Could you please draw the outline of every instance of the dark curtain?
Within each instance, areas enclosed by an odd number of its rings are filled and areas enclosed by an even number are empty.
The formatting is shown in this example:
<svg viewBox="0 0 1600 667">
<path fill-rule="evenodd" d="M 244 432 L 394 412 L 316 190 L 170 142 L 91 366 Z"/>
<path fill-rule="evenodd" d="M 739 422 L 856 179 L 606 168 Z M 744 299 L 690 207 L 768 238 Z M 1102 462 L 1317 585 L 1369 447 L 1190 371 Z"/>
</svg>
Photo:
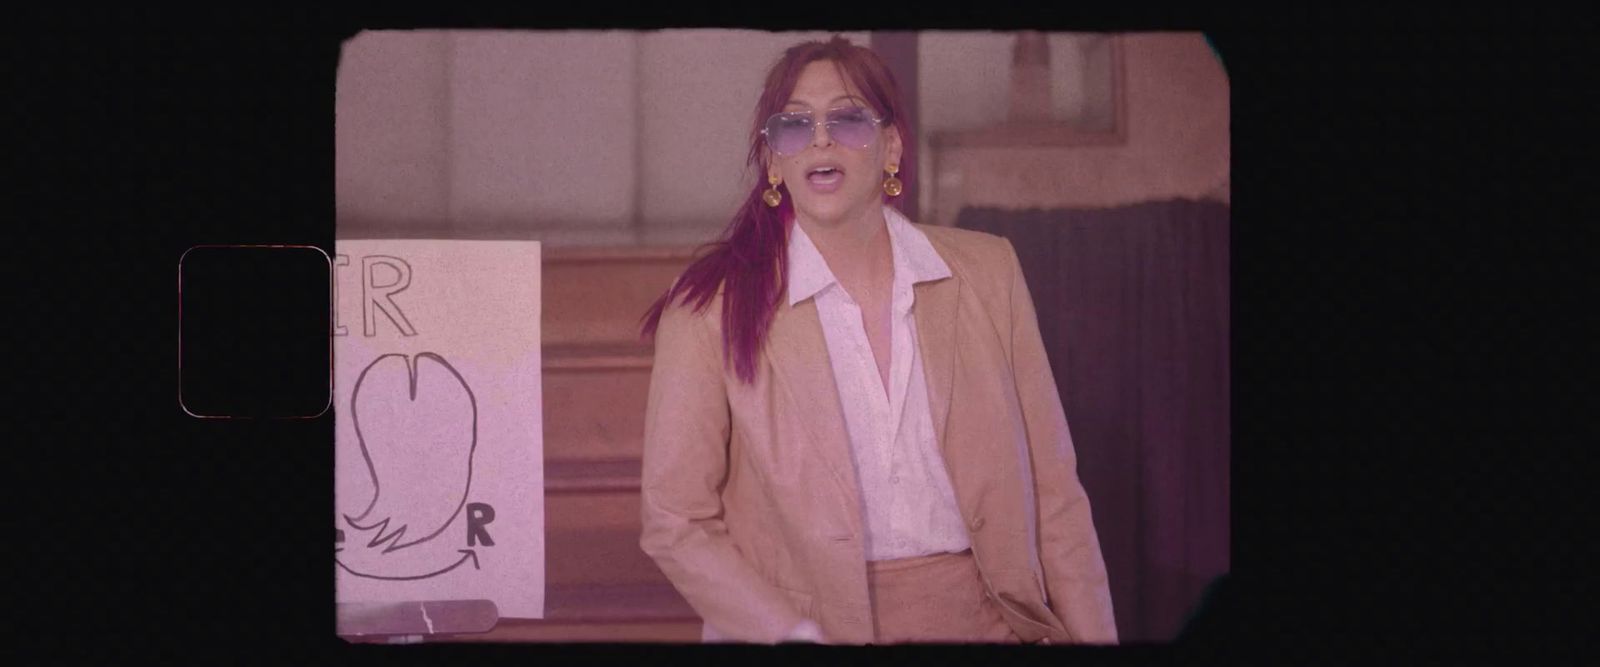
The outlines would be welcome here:
<svg viewBox="0 0 1600 667">
<path fill-rule="evenodd" d="M 1108 568 L 1119 633 L 1123 642 L 1175 640 L 1208 584 L 1229 570 L 1229 207 L 1222 203 L 1172 200 L 1093 210 L 963 210 L 955 225 L 1002 236 L 1013 241 L 1039 315 L 1041 329 L 1079 458 L 1079 473 L 1090 499 Z"/>
</svg>

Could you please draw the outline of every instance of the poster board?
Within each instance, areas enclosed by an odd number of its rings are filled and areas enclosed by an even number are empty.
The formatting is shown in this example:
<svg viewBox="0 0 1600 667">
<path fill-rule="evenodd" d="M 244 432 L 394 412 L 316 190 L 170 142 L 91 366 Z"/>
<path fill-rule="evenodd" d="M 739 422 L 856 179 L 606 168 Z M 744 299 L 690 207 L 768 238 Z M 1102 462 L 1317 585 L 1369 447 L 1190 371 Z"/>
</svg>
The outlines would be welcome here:
<svg viewBox="0 0 1600 667">
<path fill-rule="evenodd" d="M 540 323 L 540 243 L 519 241 L 338 240 L 334 259 L 335 563 L 337 601 L 343 609 L 397 603 L 491 600 L 502 619 L 544 617 L 544 532 Z"/>
</svg>

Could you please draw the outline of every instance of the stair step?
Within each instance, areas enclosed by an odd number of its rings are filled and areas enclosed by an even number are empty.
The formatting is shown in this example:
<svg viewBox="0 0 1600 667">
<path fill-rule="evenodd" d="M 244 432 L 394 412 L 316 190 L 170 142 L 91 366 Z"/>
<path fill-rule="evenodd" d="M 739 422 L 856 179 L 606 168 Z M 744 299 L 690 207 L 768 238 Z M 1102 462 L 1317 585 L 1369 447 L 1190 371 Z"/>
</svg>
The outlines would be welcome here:
<svg viewBox="0 0 1600 667">
<path fill-rule="evenodd" d="M 545 497 L 546 526 L 548 530 L 562 531 L 571 530 L 634 530 L 640 527 L 640 494 L 637 488 L 620 490 L 592 490 L 581 492 L 547 493 Z"/>
<path fill-rule="evenodd" d="M 546 496 L 546 581 L 550 584 L 623 583 L 666 582 L 656 563 L 638 546 L 642 530 L 639 491 L 635 489 L 628 491 L 593 491 L 578 493 L 554 493 Z"/>
<path fill-rule="evenodd" d="M 546 619 L 535 620 L 504 619 L 492 632 L 455 638 L 462 641 L 653 642 L 699 642 L 701 626 L 699 618 L 640 547 L 639 491 L 644 417 L 654 346 L 638 336 L 639 318 L 689 262 L 693 248 L 677 248 L 552 248 L 545 259 L 543 343 L 546 513 Z"/>
<path fill-rule="evenodd" d="M 541 350 L 543 367 L 546 372 L 597 370 L 606 370 L 618 368 L 649 368 L 653 361 L 653 342 L 598 341 L 585 343 L 556 343 L 543 345 Z"/>
<path fill-rule="evenodd" d="M 543 383 L 545 460 L 612 460 L 640 457 L 651 370 L 648 361 L 638 364 L 635 359 L 618 355 L 599 362 L 589 358 L 583 364 L 605 363 L 578 368 L 577 364 L 552 370 L 547 356 Z M 555 364 L 567 363 L 558 357 Z"/>
<path fill-rule="evenodd" d="M 541 337 L 545 344 L 590 343 L 602 341 L 624 343 L 638 341 L 640 318 L 654 301 L 664 293 L 692 259 L 693 247 L 618 247 L 614 248 L 551 249 L 546 255 L 543 266 L 542 325 Z"/>
<path fill-rule="evenodd" d="M 635 530 L 595 530 L 561 533 L 553 532 L 547 535 L 545 573 L 546 583 L 552 585 L 665 583 L 667 579 L 656 564 L 639 546 L 640 532 Z"/>
<path fill-rule="evenodd" d="M 569 622 L 651 622 L 699 620 L 698 615 L 669 582 L 644 584 L 599 584 L 547 586 L 546 620 Z"/>
<path fill-rule="evenodd" d="M 639 491 L 641 482 L 642 462 L 636 458 L 615 460 L 569 460 L 547 461 L 544 468 L 546 493 L 590 493 Z"/>
</svg>

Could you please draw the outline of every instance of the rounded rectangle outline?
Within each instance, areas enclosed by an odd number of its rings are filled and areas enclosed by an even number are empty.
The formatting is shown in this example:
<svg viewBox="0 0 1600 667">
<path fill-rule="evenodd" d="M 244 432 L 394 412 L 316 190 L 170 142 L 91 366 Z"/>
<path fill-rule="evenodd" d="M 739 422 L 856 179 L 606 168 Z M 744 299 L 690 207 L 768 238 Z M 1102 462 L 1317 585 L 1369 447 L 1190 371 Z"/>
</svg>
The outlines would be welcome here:
<svg viewBox="0 0 1600 667">
<path fill-rule="evenodd" d="M 178 392 L 177 401 L 181 410 L 193 418 L 204 419 L 314 419 L 319 418 L 331 410 L 333 395 L 334 349 L 332 331 L 333 322 L 332 265 L 331 259 L 325 250 L 317 246 L 300 244 L 197 244 L 188 248 L 180 256 L 178 264 Z M 183 262 L 189 253 L 200 248 L 264 248 L 287 249 L 311 249 L 321 254 L 328 267 L 330 308 L 329 316 L 328 355 L 329 360 L 327 401 L 321 410 L 314 415 L 256 416 L 226 415 L 202 415 L 190 410 L 183 400 L 182 361 L 182 310 Z"/>
</svg>

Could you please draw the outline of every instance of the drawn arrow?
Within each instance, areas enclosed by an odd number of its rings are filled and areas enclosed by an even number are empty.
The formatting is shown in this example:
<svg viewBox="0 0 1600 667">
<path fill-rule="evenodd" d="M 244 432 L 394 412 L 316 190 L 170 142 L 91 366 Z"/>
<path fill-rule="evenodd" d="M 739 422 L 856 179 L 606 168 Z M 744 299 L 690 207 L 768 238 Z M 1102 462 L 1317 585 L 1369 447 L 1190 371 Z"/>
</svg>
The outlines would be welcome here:
<svg viewBox="0 0 1600 667">
<path fill-rule="evenodd" d="M 385 576 L 362 573 L 355 570 L 346 565 L 336 557 L 336 564 L 353 575 L 365 578 L 393 581 L 400 581 L 419 580 L 433 577 L 447 573 L 457 568 L 470 559 L 474 570 L 481 569 L 475 551 L 471 549 L 462 549 L 458 550 L 462 555 L 458 561 L 440 570 L 430 573 L 412 576 Z M 336 549 L 335 554 L 339 553 L 343 549 Z"/>
</svg>

